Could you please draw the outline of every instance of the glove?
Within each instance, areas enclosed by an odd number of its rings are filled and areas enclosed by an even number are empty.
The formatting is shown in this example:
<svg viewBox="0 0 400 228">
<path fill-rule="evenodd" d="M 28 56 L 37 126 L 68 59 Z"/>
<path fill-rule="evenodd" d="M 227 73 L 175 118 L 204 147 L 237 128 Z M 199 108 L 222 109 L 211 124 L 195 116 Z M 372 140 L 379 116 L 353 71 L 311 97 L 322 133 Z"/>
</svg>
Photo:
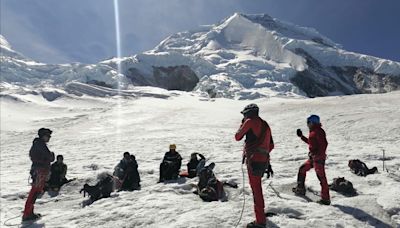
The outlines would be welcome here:
<svg viewBox="0 0 400 228">
<path fill-rule="evenodd" d="M 270 179 L 268 178 L 273 177 L 274 173 L 272 169 L 272 166 L 269 164 L 268 163 L 266 171 L 267 175 L 267 179 Z"/>
<path fill-rule="evenodd" d="M 298 137 L 302 137 L 303 135 L 302 131 L 300 130 L 302 129 L 297 129 L 297 135 Z"/>
</svg>

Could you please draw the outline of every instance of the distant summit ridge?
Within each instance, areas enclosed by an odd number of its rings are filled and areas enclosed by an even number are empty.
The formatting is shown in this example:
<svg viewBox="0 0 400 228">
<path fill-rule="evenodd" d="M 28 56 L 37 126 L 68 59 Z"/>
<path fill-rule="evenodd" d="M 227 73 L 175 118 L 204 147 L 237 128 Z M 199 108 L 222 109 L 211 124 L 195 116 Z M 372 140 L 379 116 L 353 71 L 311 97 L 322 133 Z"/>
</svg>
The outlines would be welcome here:
<svg viewBox="0 0 400 228">
<path fill-rule="evenodd" d="M 240 99 L 251 99 L 268 96 L 306 96 L 310 97 L 367 93 L 382 93 L 400 89 L 400 63 L 357 53 L 345 51 L 342 47 L 312 28 L 301 27 L 293 24 L 280 21 L 265 14 L 251 15 L 236 13 L 214 25 L 203 26 L 196 30 L 176 33 L 168 37 L 152 50 L 129 57 L 108 59 L 97 64 L 44 64 L 25 59 L 19 54 L 13 51 L 7 41 L 1 36 L 2 81 L 10 83 L 22 83 L 36 85 L 46 83 L 62 88 L 71 81 L 115 88 L 119 82 L 125 89 L 134 86 L 154 86 L 162 88 L 189 91 L 193 90 L 207 96 Z M 117 73 L 117 63 L 121 63 L 122 75 Z"/>
</svg>

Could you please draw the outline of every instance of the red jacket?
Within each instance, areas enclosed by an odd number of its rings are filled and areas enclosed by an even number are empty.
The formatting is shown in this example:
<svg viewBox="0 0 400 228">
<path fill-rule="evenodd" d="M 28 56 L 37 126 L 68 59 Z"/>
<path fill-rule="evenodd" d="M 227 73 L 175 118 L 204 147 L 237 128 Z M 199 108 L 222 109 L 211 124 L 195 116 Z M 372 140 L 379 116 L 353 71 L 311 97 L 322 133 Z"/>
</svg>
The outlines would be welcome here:
<svg viewBox="0 0 400 228">
<path fill-rule="evenodd" d="M 235 140 L 239 141 L 246 135 L 245 145 L 244 152 L 247 158 L 249 158 L 248 153 L 253 152 L 256 148 L 261 148 L 267 151 L 268 153 L 271 152 L 274 147 L 270 126 L 269 128 L 268 124 L 264 120 L 259 117 L 255 117 L 251 118 L 246 118 L 235 135 Z M 270 156 L 265 156 L 259 153 L 255 153 L 252 158 L 252 160 L 257 161 L 268 161 Z M 263 139 L 259 139 L 262 134 L 262 128 L 263 124 L 266 124 L 265 133 Z"/>
<path fill-rule="evenodd" d="M 310 152 L 313 159 L 314 160 L 325 160 L 326 158 L 326 151 L 328 144 L 327 140 L 326 139 L 326 134 L 324 130 L 322 128 L 320 123 L 319 125 L 315 125 L 310 131 L 309 133 L 309 137 L 307 139 L 304 135 L 300 138 L 309 145 L 309 152 Z"/>
</svg>

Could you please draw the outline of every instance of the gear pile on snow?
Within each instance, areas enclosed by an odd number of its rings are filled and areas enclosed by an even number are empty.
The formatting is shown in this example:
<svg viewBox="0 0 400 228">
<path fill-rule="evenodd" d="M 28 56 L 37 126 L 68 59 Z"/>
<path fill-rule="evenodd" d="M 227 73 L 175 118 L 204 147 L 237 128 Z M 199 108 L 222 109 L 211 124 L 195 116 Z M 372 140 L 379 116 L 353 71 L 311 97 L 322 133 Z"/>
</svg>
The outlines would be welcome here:
<svg viewBox="0 0 400 228">
<path fill-rule="evenodd" d="M 329 186 L 330 189 L 340 193 L 347 196 L 353 196 L 357 195 L 357 193 L 356 189 L 354 189 L 352 182 L 351 182 L 347 180 L 343 177 L 337 177 L 339 178 L 334 178 L 332 184 L 330 185 Z"/>
</svg>

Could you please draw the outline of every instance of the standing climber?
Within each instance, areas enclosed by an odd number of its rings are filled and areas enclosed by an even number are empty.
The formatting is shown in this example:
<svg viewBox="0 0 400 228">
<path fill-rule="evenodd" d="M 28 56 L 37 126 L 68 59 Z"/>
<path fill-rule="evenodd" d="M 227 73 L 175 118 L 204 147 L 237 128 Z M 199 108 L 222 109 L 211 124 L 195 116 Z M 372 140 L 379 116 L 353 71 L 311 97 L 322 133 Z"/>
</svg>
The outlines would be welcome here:
<svg viewBox="0 0 400 228">
<path fill-rule="evenodd" d="M 240 141 L 245 135 L 246 137 L 243 157 L 244 156 L 247 166 L 250 185 L 253 193 L 254 203 L 254 208 L 256 221 L 247 224 L 247 228 L 260 228 L 266 226 L 266 219 L 264 211 L 265 206 L 262 189 L 261 180 L 268 167 L 270 167 L 269 160 L 269 154 L 274 147 L 274 145 L 270 128 L 266 121 L 259 117 L 259 107 L 255 104 L 248 104 L 241 113 L 244 115 L 241 126 L 235 135 L 235 140 Z"/>
<path fill-rule="evenodd" d="M 309 145 L 309 152 L 308 154 L 309 158 L 299 169 L 297 180 L 297 186 L 293 190 L 294 193 L 300 195 L 305 195 L 306 191 L 305 186 L 306 173 L 312 168 L 314 168 L 321 185 L 321 200 L 317 201 L 321 204 L 330 205 L 331 201 L 330 202 L 329 188 L 326 177 L 325 170 L 326 151 L 328 144 L 325 132 L 322 127 L 319 116 L 315 115 L 311 115 L 311 116 L 307 118 L 307 125 L 309 129 L 309 137 L 304 137 L 301 130 L 297 128 L 297 136 L 301 138 L 303 141 Z"/>
<path fill-rule="evenodd" d="M 38 196 L 42 193 L 49 175 L 50 168 L 50 164 L 55 158 L 53 152 L 50 152 L 46 144 L 48 143 L 51 137 L 52 131 L 46 128 L 42 128 L 38 130 L 38 136 L 40 137 L 34 139 L 33 144 L 30 150 L 29 155 L 32 162 L 31 170 L 32 182 L 32 187 L 27 198 L 23 214 L 22 221 L 34 220 L 40 218 L 40 214 L 34 214 L 34 205 L 36 200 Z"/>
</svg>

